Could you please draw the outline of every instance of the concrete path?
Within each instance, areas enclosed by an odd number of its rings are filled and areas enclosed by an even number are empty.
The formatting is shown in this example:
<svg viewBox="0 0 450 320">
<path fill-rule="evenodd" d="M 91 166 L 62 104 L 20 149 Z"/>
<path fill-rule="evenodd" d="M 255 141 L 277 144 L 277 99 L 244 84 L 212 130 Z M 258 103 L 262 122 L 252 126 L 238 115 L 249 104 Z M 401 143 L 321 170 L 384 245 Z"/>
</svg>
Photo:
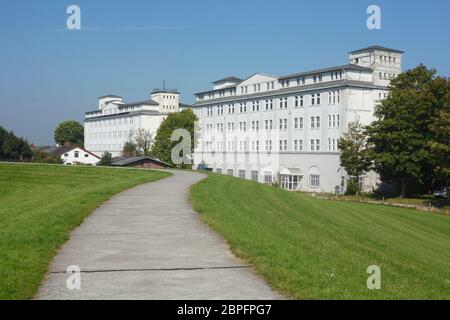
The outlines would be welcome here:
<svg viewBox="0 0 450 320">
<path fill-rule="evenodd" d="M 171 171 L 174 175 L 162 180 L 142 185 L 116 195 L 97 209 L 71 234 L 71 238 L 61 249 L 50 266 L 49 272 L 36 297 L 38 299 L 278 299 L 282 297 L 272 291 L 266 283 L 256 276 L 251 268 L 233 256 L 222 238 L 212 231 L 200 220 L 199 216 L 191 207 L 188 200 L 189 188 L 193 184 L 204 178 L 203 174 L 179 171 Z M 65 271 L 69 265 L 78 265 L 81 270 L 81 290 L 68 290 L 66 283 L 69 276 Z"/>
</svg>

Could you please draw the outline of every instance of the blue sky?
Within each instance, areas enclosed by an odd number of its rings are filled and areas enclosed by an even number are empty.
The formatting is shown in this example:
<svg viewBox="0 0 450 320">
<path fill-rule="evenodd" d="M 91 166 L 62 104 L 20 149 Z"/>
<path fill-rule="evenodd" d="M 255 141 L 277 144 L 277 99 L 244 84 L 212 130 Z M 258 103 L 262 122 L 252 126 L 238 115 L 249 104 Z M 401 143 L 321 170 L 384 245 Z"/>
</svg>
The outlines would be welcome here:
<svg viewBox="0 0 450 320">
<path fill-rule="evenodd" d="M 347 63 L 347 51 L 377 44 L 405 50 L 404 68 L 411 68 L 422 62 L 437 69 L 441 75 L 450 75 L 450 40 L 449 0 L 411 1 L 401 0 L 391 1 L 336 0 L 296 1 L 230 0 L 226 1 L 206 0 L 159 1 L 44 0 L 40 1 L 0 0 L 0 125 L 37 144 L 52 144 L 54 127 L 60 122 L 67 119 L 83 121 L 84 112 L 96 109 L 98 96 L 111 93 L 121 95 L 129 102 L 147 99 L 150 91 L 166 80 L 167 86 L 181 90 L 183 102 L 190 103 L 194 101 L 193 93 L 208 89 L 211 81 L 230 75 L 244 77 L 256 72 L 280 75 Z M 378 4 L 382 11 L 382 30 L 368 30 L 366 26 L 366 10 L 369 4 Z M 81 6 L 81 31 L 66 31 L 66 8 L 72 4 Z"/>
</svg>

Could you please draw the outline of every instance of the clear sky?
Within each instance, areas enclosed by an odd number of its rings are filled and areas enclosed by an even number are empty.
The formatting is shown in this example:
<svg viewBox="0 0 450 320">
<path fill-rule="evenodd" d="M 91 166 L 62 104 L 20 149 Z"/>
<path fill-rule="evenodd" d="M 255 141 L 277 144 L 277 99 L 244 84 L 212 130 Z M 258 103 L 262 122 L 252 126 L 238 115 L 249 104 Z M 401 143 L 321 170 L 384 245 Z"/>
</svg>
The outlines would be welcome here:
<svg viewBox="0 0 450 320">
<path fill-rule="evenodd" d="M 180 90 L 184 103 L 193 103 L 193 93 L 209 89 L 212 81 L 230 75 L 244 77 L 257 72 L 280 75 L 347 63 L 347 51 L 377 44 L 406 51 L 403 68 L 414 67 L 421 62 L 438 70 L 441 75 L 448 76 L 450 72 L 450 18 L 450 0 L 411 1 L 399 0 L 331 0 L 299 1 L 229 0 L 225 1 L 209 0 L 156 1 L 48 0 L 33 1 L 15 0 L 0 0 L 0 125 L 37 144 L 52 144 L 54 127 L 61 121 L 70 119 L 82 122 L 85 112 L 97 109 L 97 97 L 107 94 L 122 95 L 127 102 L 148 99 L 150 91 L 166 80 L 167 86 Z M 371 3 L 381 6 L 382 30 L 370 30 L 366 28 L 367 8 Z M 81 8 L 81 31 L 66 30 L 67 6 L 75 4 Z"/>
</svg>

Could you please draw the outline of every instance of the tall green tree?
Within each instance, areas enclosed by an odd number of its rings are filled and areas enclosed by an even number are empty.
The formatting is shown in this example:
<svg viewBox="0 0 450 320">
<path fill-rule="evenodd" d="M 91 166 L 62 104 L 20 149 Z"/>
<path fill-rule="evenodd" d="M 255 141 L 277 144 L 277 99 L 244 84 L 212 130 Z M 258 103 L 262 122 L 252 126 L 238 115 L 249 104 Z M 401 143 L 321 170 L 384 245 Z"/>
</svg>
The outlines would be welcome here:
<svg viewBox="0 0 450 320">
<path fill-rule="evenodd" d="M 433 118 L 430 128 L 432 134 L 431 139 L 428 144 L 430 150 L 433 167 L 436 180 L 443 182 L 448 186 L 450 178 L 450 78 L 445 78 L 439 77 L 431 83 L 430 88 L 435 99 L 435 103 L 440 107 Z"/>
<path fill-rule="evenodd" d="M 372 146 L 372 157 L 374 161 L 376 171 L 380 174 L 383 180 L 397 180 L 401 186 L 401 196 L 406 198 L 408 191 L 408 186 L 413 183 L 423 183 L 428 173 L 432 172 L 430 164 L 431 157 L 427 144 L 431 137 L 430 125 L 438 107 L 429 86 L 435 78 L 436 71 L 428 69 L 423 65 L 419 66 L 399 75 L 391 81 L 389 95 L 375 109 L 376 119 L 368 129 L 369 137 L 368 141 Z"/>
<path fill-rule="evenodd" d="M 187 151 L 190 154 L 179 155 L 191 159 L 194 148 L 194 144 L 196 140 L 195 135 L 195 124 L 198 119 L 197 117 L 191 109 L 186 109 L 181 112 L 175 113 L 170 113 L 167 117 L 161 124 L 158 130 L 153 144 L 151 153 L 155 157 L 172 165 L 175 165 L 172 160 L 172 151 L 176 145 L 178 145 L 182 140 L 182 138 L 176 141 L 171 141 L 172 133 L 177 129 L 184 129 L 189 132 L 191 149 Z M 177 167 L 188 168 L 192 166 L 188 164 L 176 165 Z"/>
<path fill-rule="evenodd" d="M 75 121 L 68 120 L 63 122 L 59 124 L 55 130 L 54 134 L 54 138 L 55 142 L 61 145 L 67 142 L 75 144 L 83 147 L 84 141 L 84 130 L 83 126 L 79 123 Z"/>
<path fill-rule="evenodd" d="M 340 158 L 341 166 L 345 168 L 346 172 L 351 176 L 355 177 L 357 182 L 359 182 L 359 177 L 366 172 L 369 171 L 372 161 L 370 155 L 370 151 L 367 145 L 367 135 L 364 128 L 358 120 L 357 122 L 349 123 L 348 130 L 338 141 L 338 147 L 341 153 Z"/>
</svg>

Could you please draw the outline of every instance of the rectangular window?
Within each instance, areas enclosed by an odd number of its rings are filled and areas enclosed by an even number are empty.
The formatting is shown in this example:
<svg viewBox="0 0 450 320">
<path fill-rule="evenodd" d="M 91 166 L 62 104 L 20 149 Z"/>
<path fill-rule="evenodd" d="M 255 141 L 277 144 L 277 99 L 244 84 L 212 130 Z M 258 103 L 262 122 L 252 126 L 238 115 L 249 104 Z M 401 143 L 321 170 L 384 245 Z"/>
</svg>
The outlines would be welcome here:
<svg viewBox="0 0 450 320">
<path fill-rule="evenodd" d="M 316 118 L 316 128 L 320 128 L 320 118 L 318 115 Z"/>
<path fill-rule="evenodd" d="M 245 170 L 239 170 L 238 174 L 239 176 L 239 178 L 245 179 Z"/>
<path fill-rule="evenodd" d="M 310 175 L 310 186 L 313 187 L 320 187 L 320 176 L 318 175 Z"/>
<path fill-rule="evenodd" d="M 74 157 L 77 158 L 79 157 L 79 151 L 75 151 L 74 153 Z"/>
<path fill-rule="evenodd" d="M 311 128 L 315 128 L 315 117 L 310 117 L 310 126 Z"/>
<path fill-rule="evenodd" d="M 228 168 L 227 173 L 229 176 L 234 176 L 234 172 L 233 169 L 229 169 Z"/>
<path fill-rule="evenodd" d="M 320 151 L 320 140 L 318 139 L 316 139 L 316 151 Z"/>
<path fill-rule="evenodd" d="M 256 181 L 258 181 L 258 171 L 251 171 L 251 180 Z"/>
<path fill-rule="evenodd" d="M 310 142 L 310 150 L 313 151 L 315 150 L 315 140 L 311 139 Z"/>
<path fill-rule="evenodd" d="M 273 183 L 272 182 L 272 175 L 270 174 L 265 174 L 264 177 L 264 183 L 269 184 Z"/>
</svg>

